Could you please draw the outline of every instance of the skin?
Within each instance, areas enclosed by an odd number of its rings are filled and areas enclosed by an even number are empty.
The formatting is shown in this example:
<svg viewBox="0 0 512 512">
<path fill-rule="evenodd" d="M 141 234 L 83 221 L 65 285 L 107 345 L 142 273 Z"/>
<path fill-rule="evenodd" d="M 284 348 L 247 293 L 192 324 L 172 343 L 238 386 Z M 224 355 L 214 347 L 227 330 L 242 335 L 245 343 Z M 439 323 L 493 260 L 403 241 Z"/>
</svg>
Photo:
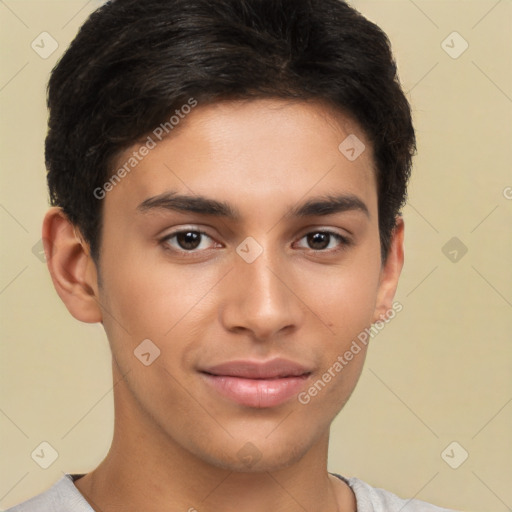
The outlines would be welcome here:
<svg viewBox="0 0 512 512">
<path fill-rule="evenodd" d="M 371 145 L 355 121 L 318 103 L 255 100 L 198 106 L 167 139 L 161 142 L 103 200 L 103 228 L 99 263 L 101 281 L 87 244 L 57 207 L 47 213 L 43 229 L 49 267 L 57 291 L 73 316 L 84 322 L 103 322 L 113 354 L 115 425 L 112 448 L 98 468 L 74 483 L 96 511 L 220 511 L 355 511 L 355 496 L 345 483 L 326 472 L 330 424 L 351 395 L 363 368 L 365 348 L 305 406 L 295 398 L 272 408 L 245 407 L 227 399 L 205 384 L 198 369 L 236 359 L 288 358 L 313 369 L 303 388 L 307 390 L 350 346 L 355 337 L 390 309 L 403 263 L 403 222 L 398 217 L 386 263 L 381 262 L 379 239 L 376 182 Z M 159 207 L 143 210 L 138 206 L 148 199 L 171 191 L 188 195 L 200 195 L 227 203 L 240 214 L 238 220 Z M 307 200 L 328 195 L 355 195 L 367 208 L 303 217 L 286 215 Z M 209 234 L 193 252 L 187 252 L 172 234 L 178 229 L 201 230 Z M 352 163 L 337 148 L 349 134 L 355 134 L 367 149 Z M 143 339 L 150 339 L 161 351 L 160 357 L 146 367 L 133 354 Z M 235 250 L 248 237 L 253 237 L 264 251 L 249 265 Z M 306 235 L 329 230 L 349 239 L 348 245 L 324 236 L 325 249 L 311 243 Z M 260 460 L 249 468 L 237 454 L 248 441 Z M 140 145 L 135 144 L 116 160 L 117 170 Z"/>
</svg>

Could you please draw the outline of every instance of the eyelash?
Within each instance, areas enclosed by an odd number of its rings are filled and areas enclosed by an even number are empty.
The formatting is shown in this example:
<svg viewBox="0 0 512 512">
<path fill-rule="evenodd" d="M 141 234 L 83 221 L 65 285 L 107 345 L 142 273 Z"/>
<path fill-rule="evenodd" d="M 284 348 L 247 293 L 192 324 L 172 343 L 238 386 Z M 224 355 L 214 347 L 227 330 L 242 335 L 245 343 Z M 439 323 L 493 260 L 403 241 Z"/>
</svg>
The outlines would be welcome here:
<svg viewBox="0 0 512 512">
<path fill-rule="evenodd" d="M 199 253 L 206 250 L 197 249 L 189 250 L 181 248 L 177 249 L 169 245 L 169 241 L 171 240 L 180 234 L 185 233 L 195 233 L 207 238 L 214 239 L 207 233 L 199 229 L 181 229 L 168 234 L 159 241 L 163 245 L 164 249 L 172 252 L 176 254 L 186 255 Z M 347 248 L 352 245 L 352 242 L 349 238 L 330 230 L 327 229 L 323 230 L 314 230 L 306 233 L 298 240 L 301 240 L 312 234 L 326 234 L 336 239 L 340 243 L 335 249 L 308 249 L 316 254 L 322 253 L 327 254 L 331 254 L 339 252 Z"/>
</svg>

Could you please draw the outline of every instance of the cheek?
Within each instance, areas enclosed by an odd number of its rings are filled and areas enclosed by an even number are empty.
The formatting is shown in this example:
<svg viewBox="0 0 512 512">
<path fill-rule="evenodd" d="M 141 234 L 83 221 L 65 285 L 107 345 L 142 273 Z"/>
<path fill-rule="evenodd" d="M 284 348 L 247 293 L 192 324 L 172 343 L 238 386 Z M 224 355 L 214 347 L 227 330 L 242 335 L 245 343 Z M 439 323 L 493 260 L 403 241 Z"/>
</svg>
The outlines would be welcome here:
<svg viewBox="0 0 512 512">
<path fill-rule="evenodd" d="M 313 413 L 333 418 L 348 400 L 356 385 L 363 367 L 367 350 L 367 337 L 365 330 L 371 325 L 375 306 L 380 272 L 380 254 L 374 250 L 357 250 L 338 267 L 311 268 L 310 273 L 303 273 L 303 283 L 308 286 L 309 296 L 304 295 L 310 302 L 311 308 L 324 323 L 318 332 L 322 349 L 321 369 L 312 387 L 307 390 L 299 403 L 307 407 Z M 306 295 L 306 287 L 302 291 Z"/>
<path fill-rule="evenodd" d="M 184 333 L 184 327 L 200 314 L 208 321 L 212 315 L 210 295 L 216 284 L 222 277 L 224 269 L 214 265 L 172 265 L 160 254 L 157 259 L 145 255 L 137 248 L 126 246 L 122 248 L 113 244 L 116 250 L 105 250 L 102 264 L 102 293 L 100 298 L 105 310 L 104 320 L 105 328 L 115 349 L 118 344 L 124 351 L 129 338 L 135 347 L 144 339 L 151 339 L 159 347 L 169 346 L 169 339 L 173 340 L 173 351 L 179 351 L 179 344 L 185 343 L 188 331 Z M 118 254 L 122 254 L 123 258 L 117 258 Z"/>
<path fill-rule="evenodd" d="M 311 309 L 330 333 L 334 333 L 338 343 L 345 341 L 355 335 L 371 323 L 376 302 L 380 269 L 380 263 L 373 257 L 367 257 L 363 254 L 358 254 L 338 266 L 329 266 L 309 265 L 300 267 L 300 279 L 297 277 L 297 294 Z"/>
</svg>

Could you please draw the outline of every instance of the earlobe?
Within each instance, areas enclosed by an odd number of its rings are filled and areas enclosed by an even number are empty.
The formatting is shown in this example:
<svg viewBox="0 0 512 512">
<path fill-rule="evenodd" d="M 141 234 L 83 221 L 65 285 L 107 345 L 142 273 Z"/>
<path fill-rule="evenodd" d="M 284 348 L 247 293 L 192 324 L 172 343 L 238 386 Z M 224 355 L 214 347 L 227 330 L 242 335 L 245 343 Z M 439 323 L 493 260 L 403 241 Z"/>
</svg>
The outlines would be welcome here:
<svg viewBox="0 0 512 512">
<path fill-rule="evenodd" d="M 47 212 L 43 224 L 43 240 L 48 268 L 57 293 L 73 316 L 82 322 L 93 323 L 102 321 L 102 316 L 98 298 L 98 284 L 96 266 L 90 255 L 89 248 L 86 242 L 82 240 L 72 224 L 60 208 L 53 207 Z"/>
<path fill-rule="evenodd" d="M 376 304 L 374 315 L 373 322 L 385 318 L 392 307 L 393 301 L 404 261 L 404 250 L 403 246 L 404 236 L 404 223 L 402 217 L 397 217 L 396 224 L 391 237 L 390 246 L 386 261 L 382 265 Z"/>
</svg>

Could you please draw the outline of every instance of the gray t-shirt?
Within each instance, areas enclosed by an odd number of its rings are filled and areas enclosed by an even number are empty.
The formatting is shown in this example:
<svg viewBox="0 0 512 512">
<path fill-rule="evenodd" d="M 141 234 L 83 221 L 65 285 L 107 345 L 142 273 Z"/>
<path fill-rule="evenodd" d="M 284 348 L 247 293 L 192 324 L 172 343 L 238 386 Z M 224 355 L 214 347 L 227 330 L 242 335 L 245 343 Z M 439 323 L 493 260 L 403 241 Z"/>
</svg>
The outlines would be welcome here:
<svg viewBox="0 0 512 512">
<path fill-rule="evenodd" d="M 66 474 L 48 490 L 22 503 L 7 510 L 6 512 L 94 512 L 73 482 L 83 475 L 76 475 Z M 455 512 L 455 511 L 435 506 L 419 500 L 404 500 L 385 490 L 372 487 L 366 483 L 356 478 L 345 478 L 337 474 L 333 474 L 349 484 L 356 497 L 357 512 Z"/>
</svg>

